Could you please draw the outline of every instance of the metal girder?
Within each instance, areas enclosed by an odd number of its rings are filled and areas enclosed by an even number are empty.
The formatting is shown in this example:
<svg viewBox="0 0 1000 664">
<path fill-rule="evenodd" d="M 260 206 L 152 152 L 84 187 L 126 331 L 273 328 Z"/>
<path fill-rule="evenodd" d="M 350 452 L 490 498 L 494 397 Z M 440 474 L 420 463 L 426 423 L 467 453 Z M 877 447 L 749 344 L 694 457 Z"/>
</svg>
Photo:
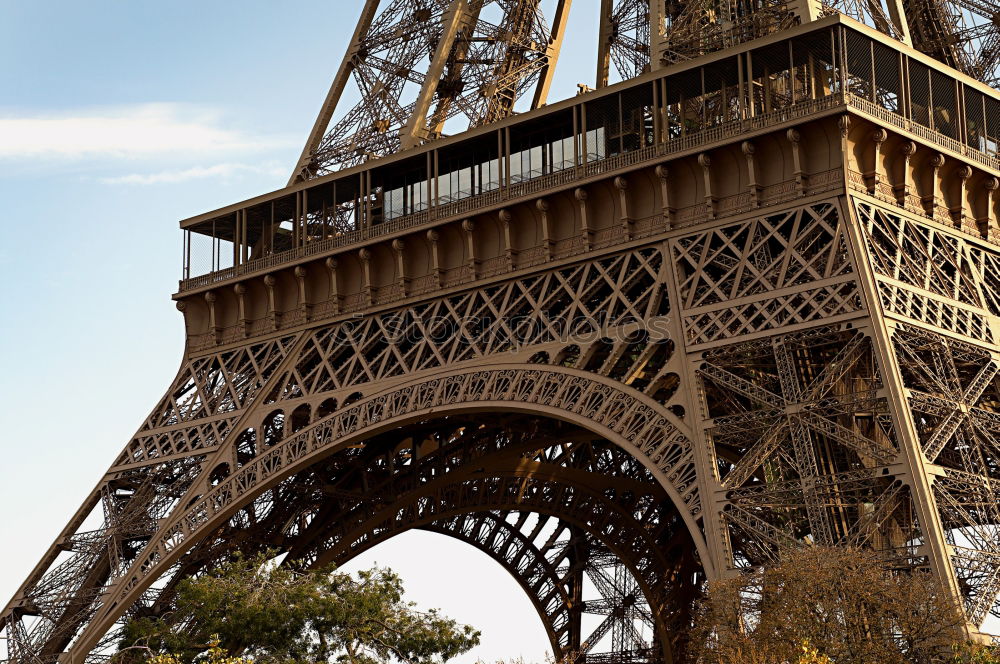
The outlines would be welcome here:
<svg viewBox="0 0 1000 664">
<path fill-rule="evenodd" d="M 990 317 L 1000 316 L 1000 255 L 985 238 L 962 240 L 970 231 L 890 213 L 863 198 L 849 219 L 842 168 L 807 174 L 798 167 L 861 153 L 847 117 L 782 116 L 782 133 L 745 144 L 738 124 L 723 123 L 709 135 L 728 144 L 696 155 L 622 149 L 612 173 L 576 160 L 585 181 L 546 179 L 501 195 L 461 219 L 416 215 L 392 227 L 392 239 L 375 234 L 267 263 L 267 274 L 235 271 L 180 295 L 192 343 L 174 383 L 0 617 L 15 660 L 80 664 L 133 615 L 168 611 L 175 583 L 234 552 L 276 547 L 312 564 L 341 560 L 411 527 L 448 532 L 496 557 L 530 594 L 559 649 L 586 646 L 588 662 L 642 661 L 674 646 L 672 626 L 685 624 L 697 583 L 774 559 L 781 548 L 811 541 L 868 545 L 905 566 L 930 564 L 963 598 L 971 621 L 995 610 L 1000 581 L 1000 355 Z M 510 116 L 533 89 L 532 105 L 544 104 L 570 5 L 560 1 L 549 33 L 535 0 L 393 0 L 385 7 L 369 2 L 295 174 L 300 178 L 433 139 L 461 115 L 472 126 Z M 629 75 L 774 32 L 814 14 L 801 3 L 666 3 L 608 0 L 602 4 L 599 81 Z M 934 35 L 923 43 L 961 50 L 968 40 L 998 41 L 991 23 L 960 27 L 916 16 Z M 903 34 L 897 3 L 836 3 L 889 34 Z M 297 215 L 328 214 L 305 195 L 320 186 L 284 198 Z M 754 161 L 768 150 L 798 171 L 792 181 Z M 665 323 L 669 342 L 655 344 L 630 326 Z M 353 80 L 362 99 L 329 127 Z M 651 622 L 661 644 L 640 642 L 633 620 Z M 995 183 L 957 188 L 965 206 Z M 588 638 L 579 619 L 587 612 L 606 619 Z M 787 41 L 775 56 L 798 61 L 799 41 Z M 687 164 L 671 172 L 633 156 Z M 893 312 L 893 297 L 909 289 L 912 304 Z M 581 327 L 563 330 L 549 315 L 555 310 Z M 575 126 L 592 106 L 587 98 L 573 108 Z M 662 85 L 651 97 L 654 110 L 666 110 Z M 736 71 L 743 96 L 751 57 Z M 719 199 L 712 183 L 741 188 Z M 844 150 L 824 147 L 840 128 Z M 696 196 L 691 206 L 672 207 L 681 193 Z M 583 597 L 588 574 L 601 597 Z M 593 341 L 594 321 L 614 321 Z M 593 652 L 604 636 L 613 641 L 610 652 Z M 964 12 L 982 12 L 982 5 L 960 0 Z M 706 124 L 683 138 L 696 146 Z M 978 63 L 996 62 L 992 46 Z"/>
<path fill-rule="evenodd" d="M 649 0 L 601 0 L 600 23 L 597 50 L 598 55 L 596 80 L 598 88 L 607 86 L 611 80 L 612 69 L 617 75 L 616 80 L 625 80 L 639 75 L 651 69 L 651 47 L 650 36 L 656 13 L 651 11 Z"/>
<path fill-rule="evenodd" d="M 978 0 L 911 0 L 907 3 L 906 16 L 916 48 L 969 75 L 994 86 L 1000 79 L 1000 8 L 994 3 L 989 3 Z"/>
<path fill-rule="evenodd" d="M 531 95 L 530 108 L 545 105 L 569 16 L 571 0 L 556 0 L 551 31 L 541 13 L 540 0 L 386 0 L 366 0 L 357 28 L 289 182 L 296 182 L 408 148 L 442 135 L 451 122 L 458 129 L 490 123 L 511 115 L 519 101 Z M 667 3 L 662 0 L 601 0 L 596 85 L 604 88 L 613 78 L 628 79 L 669 63 L 720 50 L 834 12 L 844 13 L 910 45 L 912 32 L 918 48 L 975 77 L 995 82 L 1000 62 L 1000 30 L 995 7 L 977 0 L 890 0 L 885 4 L 868 0 L 807 0 L 734 1 L 694 0 Z M 349 107 L 337 108 L 348 90 L 359 99 Z"/>
<path fill-rule="evenodd" d="M 690 557 L 671 558 L 687 546 L 674 536 L 669 501 L 644 468 L 627 454 L 570 427 L 543 427 L 522 417 L 432 420 L 378 436 L 342 462 L 335 456 L 302 477 L 294 491 L 298 499 L 277 498 L 255 520 L 255 541 L 279 541 L 288 558 L 314 565 L 343 562 L 386 539 L 414 527 L 449 535 L 471 544 L 494 558 L 517 579 L 539 611 L 556 651 L 567 655 L 591 650 L 606 635 L 600 628 L 587 637 L 579 628 L 581 612 L 609 617 L 613 637 L 607 656 L 621 650 L 642 650 L 656 661 L 663 656 L 652 654 L 665 634 L 678 631 L 673 624 L 684 612 L 659 610 L 655 617 L 648 607 L 650 592 L 655 606 L 693 596 L 694 588 L 664 586 L 666 579 L 684 579 L 677 570 L 691 564 Z M 203 566 L 212 559 L 213 541 L 229 541 L 238 536 L 243 520 L 236 516 L 228 527 L 190 555 Z M 597 597 L 582 595 L 581 574 L 594 578 L 610 568 L 627 593 L 596 580 Z M 641 635 L 625 628 L 637 618 L 649 626 Z M 170 602 L 155 603 L 152 611 L 167 610 Z M 605 532 L 616 532 L 615 538 L 600 544 Z M 158 592 L 169 599 L 170 585 Z M 509 505 L 502 495 L 517 496 Z"/>
<path fill-rule="evenodd" d="M 449 121 L 461 122 L 457 130 L 497 121 L 512 114 L 520 100 L 530 98 L 531 107 L 544 105 L 564 33 L 571 0 L 558 0 L 554 14 L 554 27 L 550 29 L 540 8 L 540 0 L 391 0 L 380 9 L 379 0 L 368 0 L 353 38 L 289 182 L 303 180 L 389 154 L 441 135 Z M 352 107 L 340 109 L 339 119 L 333 121 L 342 98 L 349 87 L 359 99 Z"/>
</svg>

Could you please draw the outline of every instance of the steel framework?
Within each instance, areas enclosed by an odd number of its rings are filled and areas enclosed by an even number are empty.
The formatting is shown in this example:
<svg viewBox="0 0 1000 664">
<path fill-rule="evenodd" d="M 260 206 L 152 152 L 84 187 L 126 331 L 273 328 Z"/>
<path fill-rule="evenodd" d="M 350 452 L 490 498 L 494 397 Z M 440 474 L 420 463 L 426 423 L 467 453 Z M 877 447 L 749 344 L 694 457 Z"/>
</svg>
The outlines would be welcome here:
<svg viewBox="0 0 1000 664">
<path fill-rule="evenodd" d="M 169 613 L 176 583 L 238 550 L 275 549 L 307 564 L 341 563 L 401 532 L 417 527 L 456 538 L 490 555 L 516 579 L 536 607 L 557 656 L 581 663 L 683 662 L 692 603 L 704 583 L 774 559 L 781 547 L 820 544 L 873 547 L 892 565 L 930 568 L 963 603 L 971 635 L 1000 609 L 1000 94 L 981 82 L 997 69 L 992 50 L 969 47 L 973 33 L 955 27 L 991 9 L 967 4 L 656 3 L 603 1 L 596 91 L 512 116 L 522 93 L 544 101 L 570 2 L 559 2 L 548 29 L 539 2 L 394 0 L 383 7 L 368 1 L 351 46 L 288 188 L 185 220 L 185 276 L 174 298 L 184 317 L 188 345 L 176 379 L 0 616 L 9 662 L 78 664 L 106 660 L 126 620 Z M 350 79 L 362 88 L 361 100 L 328 127 Z M 462 114 L 473 127 L 454 137 L 441 136 L 444 124 Z"/>
<path fill-rule="evenodd" d="M 316 177 L 440 137 L 448 122 L 458 130 L 490 123 L 511 115 L 522 97 L 531 109 L 545 105 L 569 15 L 571 0 L 555 0 L 551 28 L 546 21 L 541 0 L 366 0 L 359 23 L 290 182 Z M 848 15 L 908 44 L 969 75 L 994 86 L 1000 79 L 1000 8 L 983 0 L 880 0 L 689 0 L 601 0 L 597 84 L 601 88 L 614 78 L 629 79 L 647 71 L 717 51 L 837 12 Z M 359 99 L 337 112 L 339 103 L 348 90 Z"/>
<path fill-rule="evenodd" d="M 551 29 L 541 12 L 541 0 L 393 0 L 380 9 L 380 0 L 366 0 L 357 29 L 291 180 L 317 176 L 441 136 L 447 122 L 461 116 L 469 127 L 486 124 L 511 115 L 520 99 L 530 93 L 532 109 L 544 105 L 553 75 L 571 0 L 558 0 Z M 350 81 L 360 99 L 330 127 L 336 109 Z"/>
</svg>

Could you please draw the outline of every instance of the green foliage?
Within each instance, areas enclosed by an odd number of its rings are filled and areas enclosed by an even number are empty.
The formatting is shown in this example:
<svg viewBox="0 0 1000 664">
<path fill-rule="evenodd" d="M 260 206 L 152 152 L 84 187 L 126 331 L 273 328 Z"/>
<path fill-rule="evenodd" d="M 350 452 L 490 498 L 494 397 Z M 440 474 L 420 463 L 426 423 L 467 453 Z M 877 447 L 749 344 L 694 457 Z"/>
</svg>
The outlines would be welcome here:
<svg viewBox="0 0 1000 664">
<path fill-rule="evenodd" d="M 208 645 L 208 649 L 197 656 L 197 660 L 198 664 L 251 664 L 251 660 L 246 658 L 230 656 L 226 650 L 220 647 L 217 637 L 214 637 Z M 151 654 L 146 660 L 146 664 L 182 664 L 176 655 L 170 654 Z"/>
<path fill-rule="evenodd" d="M 401 579 L 389 570 L 376 568 L 353 576 L 328 570 L 307 571 L 269 564 L 265 554 L 251 558 L 238 557 L 203 575 L 179 582 L 174 609 L 165 616 L 132 620 L 124 630 L 119 657 L 132 660 L 144 652 L 158 659 L 150 664 L 227 664 L 338 661 L 347 664 L 376 664 L 394 659 L 411 664 L 429 664 L 462 654 L 479 643 L 479 632 L 435 612 L 421 612 L 404 600 Z M 238 653 L 240 658 L 230 658 L 228 653 Z"/>
<path fill-rule="evenodd" d="M 1000 664 L 1000 650 L 995 646 L 969 642 L 954 647 L 954 653 L 951 664 Z"/>
</svg>

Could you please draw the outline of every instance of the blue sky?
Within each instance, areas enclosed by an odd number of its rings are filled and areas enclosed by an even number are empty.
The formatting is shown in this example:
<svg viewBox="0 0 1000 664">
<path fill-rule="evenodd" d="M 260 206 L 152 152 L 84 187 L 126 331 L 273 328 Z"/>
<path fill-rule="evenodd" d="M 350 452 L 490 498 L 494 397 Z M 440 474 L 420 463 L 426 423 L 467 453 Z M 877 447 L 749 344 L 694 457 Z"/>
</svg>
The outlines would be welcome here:
<svg viewBox="0 0 1000 664">
<path fill-rule="evenodd" d="M 0 407 L 0 504 L 5 512 L 0 537 L 0 602 L 5 603 L 172 380 L 183 350 L 182 320 L 169 298 L 180 274 L 180 219 L 285 185 L 361 11 L 361 0 L 285 3 L 251 0 L 219 2 L 128 0 L 54 1 L 0 0 L 0 202 L 4 208 L 0 246 Z M 484 645 L 464 661 L 518 657 L 540 662 L 547 647 L 541 626 L 519 588 L 499 567 L 475 551 L 436 535 L 411 535 L 383 545 L 357 564 L 386 563 L 403 574 L 413 599 L 426 607 L 436 606 L 485 630 Z M 598 0 L 576 0 L 551 101 L 574 94 L 577 82 L 593 84 Z"/>
</svg>

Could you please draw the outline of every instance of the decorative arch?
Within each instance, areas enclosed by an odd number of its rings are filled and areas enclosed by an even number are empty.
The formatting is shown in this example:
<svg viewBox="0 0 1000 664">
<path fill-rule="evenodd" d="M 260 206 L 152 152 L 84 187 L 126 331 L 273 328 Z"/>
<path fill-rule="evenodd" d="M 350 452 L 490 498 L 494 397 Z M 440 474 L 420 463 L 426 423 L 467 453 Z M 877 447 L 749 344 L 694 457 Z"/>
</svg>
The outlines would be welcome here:
<svg viewBox="0 0 1000 664">
<path fill-rule="evenodd" d="M 709 579 L 715 576 L 698 522 L 701 508 L 691 440 L 679 430 L 680 422 L 651 399 L 606 378 L 570 368 L 530 365 L 501 365 L 488 368 L 473 368 L 422 377 L 369 396 L 340 409 L 261 451 L 212 487 L 200 480 L 192 487 L 128 571 L 111 590 L 102 615 L 98 615 L 78 641 L 78 648 L 89 650 L 153 581 L 161 576 L 195 544 L 268 489 L 336 451 L 393 428 L 426 419 L 463 413 L 508 412 L 542 416 L 576 425 L 630 453 L 645 467 L 676 507 Z"/>
<path fill-rule="evenodd" d="M 493 512 L 484 512 L 476 514 L 460 514 L 428 524 L 420 529 L 450 537 L 473 547 L 480 551 L 503 567 L 519 585 L 539 615 L 551 645 L 556 649 L 571 627 L 572 597 L 563 585 L 558 569 L 547 560 L 543 551 L 510 524 Z M 514 555 L 505 555 L 500 546 L 506 547 Z"/>
<path fill-rule="evenodd" d="M 579 652 L 605 659 L 615 653 L 643 653 L 652 662 L 674 661 L 671 655 L 683 649 L 685 628 L 702 573 L 689 535 L 671 500 L 645 467 L 631 454 L 580 427 L 548 418 L 507 413 L 470 413 L 433 418 L 397 427 L 341 449 L 288 478 L 234 515 L 224 527 L 202 538 L 182 560 L 184 565 L 173 581 L 229 555 L 234 547 L 250 553 L 267 543 L 280 549 L 288 562 L 320 568 L 331 562 L 341 565 L 374 546 L 411 529 L 446 530 L 486 553 L 511 573 L 532 600 L 558 657 Z M 169 589 L 148 609 L 153 615 L 169 610 Z M 583 613 L 601 617 L 596 628 L 583 622 Z M 466 527 L 493 518 L 489 528 Z M 246 525 L 252 524 L 254 538 L 246 538 Z"/>
</svg>

